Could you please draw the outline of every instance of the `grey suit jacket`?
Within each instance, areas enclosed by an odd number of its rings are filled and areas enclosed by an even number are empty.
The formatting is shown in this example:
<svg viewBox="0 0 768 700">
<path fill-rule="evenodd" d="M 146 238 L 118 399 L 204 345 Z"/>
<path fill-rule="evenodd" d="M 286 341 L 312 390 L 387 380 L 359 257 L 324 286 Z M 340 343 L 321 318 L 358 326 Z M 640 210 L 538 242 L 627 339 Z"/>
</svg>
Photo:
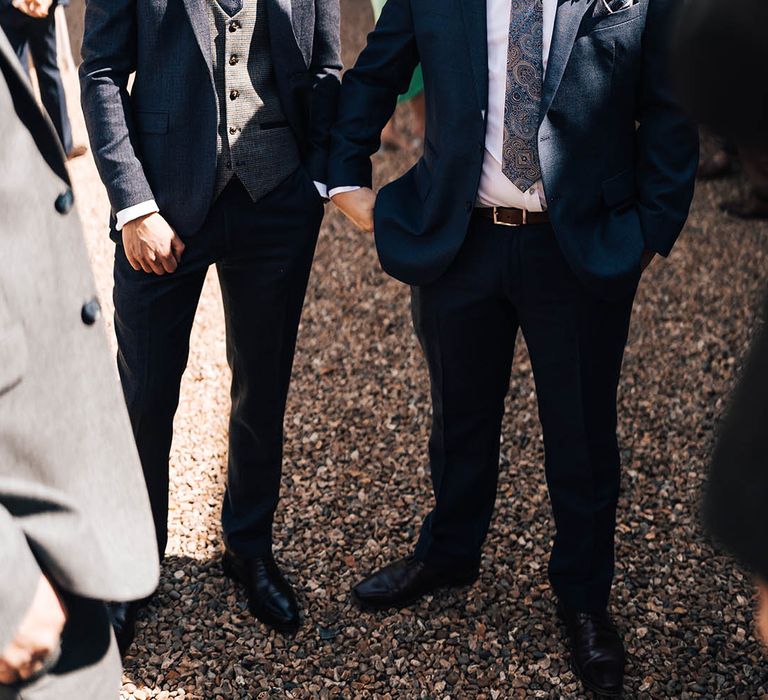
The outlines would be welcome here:
<svg viewBox="0 0 768 700">
<path fill-rule="evenodd" d="M 0 32 L 0 301 L 0 650 L 11 640 L 32 599 L 41 570 L 62 590 L 84 597 L 106 600 L 131 600 L 151 594 L 158 580 L 158 559 L 147 494 L 103 324 L 96 317 L 95 286 L 58 139 L 48 119 L 39 110 L 4 34 Z"/>
<path fill-rule="evenodd" d="M 87 0 L 81 76 L 82 102 L 95 159 L 115 213 L 152 198 L 182 238 L 196 233 L 206 216 L 212 199 L 216 175 L 218 114 L 212 68 L 210 26 L 206 0 Z M 335 120 L 340 71 L 339 0 L 247 0 L 266 3 L 272 63 L 279 98 L 285 118 L 296 136 L 304 165 L 313 179 L 325 183 L 330 129 Z M 135 70 L 135 78 L 130 94 L 127 80 Z"/>
</svg>

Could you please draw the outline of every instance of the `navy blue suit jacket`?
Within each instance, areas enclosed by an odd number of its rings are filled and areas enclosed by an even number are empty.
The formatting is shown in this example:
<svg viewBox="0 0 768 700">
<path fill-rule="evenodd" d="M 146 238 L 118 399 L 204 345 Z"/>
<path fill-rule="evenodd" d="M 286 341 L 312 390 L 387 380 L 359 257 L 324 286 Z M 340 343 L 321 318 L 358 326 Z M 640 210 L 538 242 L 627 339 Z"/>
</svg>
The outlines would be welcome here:
<svg viewBox="0 0 768 700">
<path fill-rule="evenodd" d="M 80 70 L 83 109 L 96 163 L 115 212 L 154 198 L 165 218 L 184 237 L 196 233 L 207 215 L 214 191 L 218 116 L 212 67 L 210 29 L 206 0 L 87 0 L 82 64 Z M 339 36 L 339 0 L 266 0 L 271 54 L 277 88 L 283 112 L 298 141 L 304 164 L 314 180 L 325 182 L 330 129 L 335 119 L 341 66 Z M 128 91 L 129 76 L 135 71 L 132 91 Z"/>
<path fill-rule="evenodd" d="M 563 253 L 577 276 L 602 296 L 617 298 L 629 293 L 637 282 L 644 248 L 667 256 L 684 225 L 692 198 L 698 157 L 698 131 L 679 109 L 668 82 L 668 39 L 680 0 L 640 0 L 631 8 L 602 18 L 593 17 L 594 0 L 560 0 L 544 87 L 538 140 L 543 179 L 552 224 Z M 486 0 L 389 0 L 355 67 L 345 74 L 329 164 L 329 186 L 371 185 L 371 154 L 378 149 L 380 131 L 394 110 L 397 95 L 406 89 L 416 64 L 423 64 L 427 110 L 426 142 L 423 156 L 414 168 L 379 192 L 375 213 L 376 241 L 382 265 L 389 274 L 411 285 L 428 285 L 447 269 L 464 242 L 478 189 L 484 153 L 488 91 Z"/>
</svg>

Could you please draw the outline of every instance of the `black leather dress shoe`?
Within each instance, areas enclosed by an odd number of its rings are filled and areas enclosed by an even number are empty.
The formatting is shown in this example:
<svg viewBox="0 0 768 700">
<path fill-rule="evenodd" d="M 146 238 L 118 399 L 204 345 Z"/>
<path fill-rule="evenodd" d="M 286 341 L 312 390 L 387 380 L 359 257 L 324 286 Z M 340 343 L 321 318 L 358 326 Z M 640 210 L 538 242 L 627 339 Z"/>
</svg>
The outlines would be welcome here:
<svg viewBox="0 0 768 700">
<path fill-rule="evenodd" d="M 363 609 L 378 610 L 407 607 L 423 597 L 441 588 L 469 586 L 476 581 L 479 575 L 479 569 L 475 567 L 469 569 L 436 567 L 425 563 L 413 557 L 407 557 L 391 564 L 368 577 L 353 589 L 353 600 Z"/>
<path fill-rule="evenodd" d="M 587 689 L 606 697 L 617 697 L 622 694 L 625 659 L 623 643 L 607 612 L 595 613 L 586 613 L 570 611 L 561 607 L 558 613 L 565 624 L 569 637 L 572 659 L 576 674 Z"/>
<path fill-rule="evenodd" d="M 143 602 L 117 603 L 109 603 L 107 606 L 108 612 L 118 647 L 122 659 L 124 657 L 134 641 L 135 633 L 136 620 L 138 612 L 142 606 Z"/>
<path fill-rule="evenodd" d="M 227 550 L 223 559 L 223 569 L 227 576 L 245 586 L 249 602 L 249 609 L 254 616 L 265 624 L 284 634 L 295 634 L 300 626 L 300 617 L 298 605 L 293 589 L 280 571 L 272 555 L 249 559 L 240 558 Z"/>
</svg>

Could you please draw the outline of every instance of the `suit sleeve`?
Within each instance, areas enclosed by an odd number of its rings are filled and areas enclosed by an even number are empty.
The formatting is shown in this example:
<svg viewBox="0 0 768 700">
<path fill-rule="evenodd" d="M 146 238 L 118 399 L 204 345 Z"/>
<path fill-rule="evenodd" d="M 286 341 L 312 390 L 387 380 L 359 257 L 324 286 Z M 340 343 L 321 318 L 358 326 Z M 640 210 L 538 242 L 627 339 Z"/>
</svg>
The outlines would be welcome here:
<svg viewBox="0 0 768 700">
<path fill-rule="evenodd" d="M 381 131 L 394 112 L 398 96 L 407 90 L 419 61 L 419 57 L 409 0 L 387 0 L 375 30 L 369 35 L 367 45 L 353 68 L 345 74 L 342 86 L 338 118 L 332 134 L 328 184 L 330 189 L 354 185 L 372 187 L 372 168 L 370 158 L 379 148 Z"/>
<path fill-rule="evenodd" d="M 754 343 L 720 431 L 713 458 L 709 482 L 707 486 L 704 511 L 708 529 L 718 542 L 747 568 L 757 573 L 768 582 L 768 512 L 768 441 L 765 436 L 768 423 L 768 330 L 764 324 Z M 768 303 L 763 313 L 768 312 Z"/>
<path fill-rule="evenodd" d="M 31 606 L 41 572 L 22 531 L 16 524 L 8 511 L 2 504 L 2 484 L 0 478 L 0 571 L 5 572 L 0 578 L 0 654 L 13 639 L 25 615 Z"/>
<path fill-rule="evenodd" d="M 81 97 L 84 115 L 97 167 L 108 194 L 113 211 L 117 212 L 154 198 L 135 148 L 136 143 L 130 98 L 127 88 L 129 76 L 135 70 L 137 37 L 136 0 L 87 0 L 83 46 L 83 62 L 80 69 Z"/>
<path fill-rule="evenodd" d="M 342 69 L 340 39 L 340 11 L 339 0 L 317 0 L 312 63 L 310 67 L 313 77 L 310 128 L 310 148 L 306 165 L 313 180 L 323 183 L 327 182 L 327 166 L 330 143 L 330 132 L 336 117 L 340 84 L 340 74 Z"/>
<path fill-rule="evenodd" d="M 680 0 L 648 0 L 648 12 L 643 40 L 643 62 L 638 94 L 637 169 L 636 174 L 640 222 L 647 249 L 665 256 L 669 254 L 686 221 L 693 195 L 698 158 L 698 130 L 679 104 L 670 79 L 670 40 L 680 4 Z"/>
</svg>

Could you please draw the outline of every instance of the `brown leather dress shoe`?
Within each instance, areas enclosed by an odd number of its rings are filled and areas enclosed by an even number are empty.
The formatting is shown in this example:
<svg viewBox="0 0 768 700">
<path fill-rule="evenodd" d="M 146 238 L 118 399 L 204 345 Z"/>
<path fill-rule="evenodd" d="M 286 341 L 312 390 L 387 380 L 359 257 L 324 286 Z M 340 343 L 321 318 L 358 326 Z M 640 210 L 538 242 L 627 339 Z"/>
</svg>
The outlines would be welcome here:
<svg viewBox="0 0 768 700">
<path fill-rule="evenodd" d="M 88 151 L 88 147 L 83 144 L 75 144 L 66 155 L 68 161 L 85 155 Z"/>
</svg>

